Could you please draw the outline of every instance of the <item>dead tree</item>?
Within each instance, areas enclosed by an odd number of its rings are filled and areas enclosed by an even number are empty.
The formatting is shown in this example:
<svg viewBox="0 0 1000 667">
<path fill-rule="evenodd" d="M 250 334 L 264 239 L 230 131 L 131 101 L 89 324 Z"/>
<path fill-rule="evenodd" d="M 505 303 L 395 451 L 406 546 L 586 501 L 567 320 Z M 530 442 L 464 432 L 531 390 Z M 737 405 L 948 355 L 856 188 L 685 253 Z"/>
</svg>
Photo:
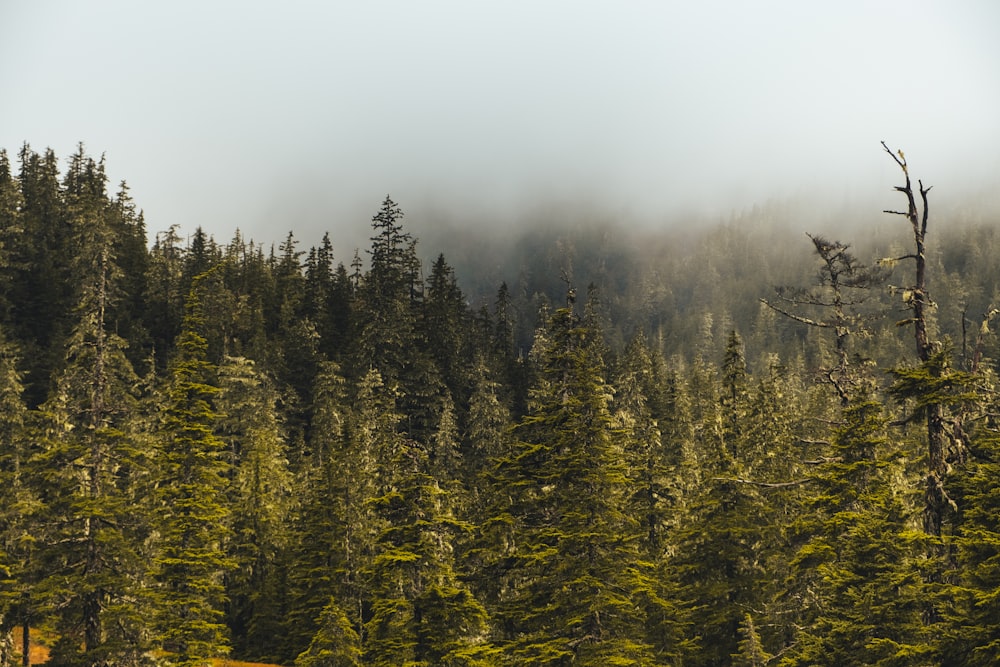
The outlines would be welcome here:
<svg viewBox="0 0 1000 667">
<path fill-rule="evenodd" d="M 864 265 L 850 251 L 850 245 L 807 234 L 814 246 L 816 253 L 822 262 L 816 287 L 806 288 L 775 287 L 777 301 L 759 299 L 762 303 L 788 318 L 808 326 L 833 330 L 837 363 L 833 368 L 820 368 L 821 378 L 834 387 L 843 405 L 847 404 L 857 378 L 849 369 L 849 341 L 852 336 L 868 333 L 867 318 L 858 311 L 866 299 L 867 291 L 883 282 L 888 273 L 882 267 Z"/>
<path fill-rule="evenodd" d="M 893 260 L 914 260 L 914 283 L 894 290 L 901 293 L 904 304 L 910 312 L 910 317 L 901 321 L 900 325 L 913 324 L 917 357 L 921 365 L 929 373 L 926 384 L 936 384 L 947 370 L 946 360 L 934 358 L 940 347 L 938 342 L 931 339 L 928 332 L 928 315 L 934 304 L 930 298 L 927 286 L 925 243 L 929 218 L 928 196 L 931 186 L 925 187 L 918 178 L 918 190 L 914 191 L 903 150 L 892 152 L 883 140 L 882 146 L 903 172 L 905 183 L 893 188 L 907 197 L 906 211 L 888 210 L 883 212 L 905 217 L 911 226 L 914 242 L 914 251 Z M 945 480 L 950 467 L 946 457 L 949 429 L 945 414 L 945 407 L 940 400 L 922 400 L 926 423 L 928 462 L 925 486 L 924 531 L 931 535 L 940 536 L 946 515 L 953 504 L 945 489 Z M 911 389 L 919 392 L 919 387 L 911 385 Z M 922 206 L 917 205 L 917 193 Z"/>
</svg>

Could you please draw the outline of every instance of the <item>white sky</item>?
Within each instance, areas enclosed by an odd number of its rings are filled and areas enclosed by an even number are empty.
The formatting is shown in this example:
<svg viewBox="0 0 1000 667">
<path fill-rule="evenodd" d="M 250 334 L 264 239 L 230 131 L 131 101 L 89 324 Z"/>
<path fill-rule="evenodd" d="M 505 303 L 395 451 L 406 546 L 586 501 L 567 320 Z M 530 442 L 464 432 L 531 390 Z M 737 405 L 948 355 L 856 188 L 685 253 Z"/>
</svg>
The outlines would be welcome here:
<svg viewBox="0 0 1000 667">
<path fill-rule="evenodd" d="M 308 246 L 329 229 L 339 259 L 348 258 L 387 192 L 412 218 L 427 219 L 444 211 L 460 222 L 510 220 L 541 202 L 571 201 L 619 212 L 623 218 L 659 222 L 689 211 L 719 215 L 775 197 L 865 199 L 896 184 L 897 173 L 878 141 L 905 149 L 914 173 L 945 194 L 1000 185 L 1000 3 L 993 0 L 688 1 L 288 1 L 0 0 L 0 144 L 13 158 L 25 140 L 39 151 L 51 146 L 63 162 L 81 140 L 92 155 L 105 153 L 112 182 L 126 179 L 152 233 L 178 223 L 185 234 L 199 225 L 225 243 L 236 229 L 269 243 L 292 231 Z"/>
</svg>

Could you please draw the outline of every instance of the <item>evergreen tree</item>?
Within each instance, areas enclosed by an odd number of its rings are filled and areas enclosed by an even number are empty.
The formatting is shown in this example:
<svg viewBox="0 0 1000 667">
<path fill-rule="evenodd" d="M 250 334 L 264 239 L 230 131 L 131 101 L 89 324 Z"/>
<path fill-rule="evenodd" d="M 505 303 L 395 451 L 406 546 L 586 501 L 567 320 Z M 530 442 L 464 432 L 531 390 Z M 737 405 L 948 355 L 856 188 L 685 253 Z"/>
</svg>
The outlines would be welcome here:
<svg viewBox="0 0 1000 667">
<path fill-rule="evenodd" d="M 454 397 L 461 395 L 467 384 L 465 360 L 468 354 L 467 330 L 470 319 L 464 296 L 458 286 L 454 271 L 447 263 L 443 255 L 439 255 L 432 267 L 428 285 L 427 299 L 424 304 L 422 322 L 423 334 L 427 341 L 430 354 L 441 374 L 445 384 Z"/>
<path fill-rule="evenodd" d="M 532 411 L 518 424 L 512 452 L 497 461 L 494 474 L 507 491 L 509 500 L 485 525 L 497 537 L 495 573 L 502 577 L 496 603 L 506 659 L 514 664 L 646 664 L 653 659 L 645 638 L 645 618 L 640 598 L 649 594 L 647 571 L 637 552 L 637 525 L 624 511 L 628 481 L 609 408 L 610 388 L 604 383 L 597 333 L 583 326 L 568 307 L 554 313 L 539 356 L 541 377 L 531 397 Z"/>
<path fill-rule="evenodd" d="M 653 360 L 644 336 L 640 334 L 627 347 L 615 382 L 614 423 L 622 435 L 624 458 L 628 466 L 629 490 L 625 506 L 627 514 L 637 520 L 640 527 L 639 552 L 644 561 L 650 564 L 656 574 L 648 595 L 646 609 L 648 638 L 660 660 L 677 659 L 684 642 L 679 611 L 675 602 L 677 596 L 674 579 L 669 575 L 667 558 L 671 548 L 670 533 L 677 527 L 680 499 L 674 478 L 680 474 L 678 452 L 665 446 L 659 420 L 653 414 L 653 397 L 660 386 Z"/>
<path fill-rule="evenodd" d="M 356 631 L 345 613 L 331 600 L 319 618 L 319 628 L 307 650 L 301 653 L 295 660 L 295 667 L 362 667 L 361 657 L 360 640 Z"/>
<path fill-rule="evenodd" d="M 159 533 L 158 550 L 153 562 L 153 573 L 157 583 L 159 637 L 170 654 L 168 662 L 179 667 L 202 667 L 210 658 L 226 653 L 228 649 L 223 607 L 225 596 L 223 576 L 235 563 L 222 551 L 230 513 L 225 496 L 229 466 L 224 441 L 215 434 L 220 418 L 213 406 L 219 392 L 215 382 L 215 369 L 207 360 L 207 344 L 203 331 L 204 323 L 199 286 L 204 277 L 196 277 L 187 300 L 183 328 L 177 343 L 177 356 L 172 363 L 168 406 L 163 419 L 158 465 L 161 477 L 156 496 Z"/>
<path fill-rule="evenodd" d="M 20 239 L 24 231 L 21 225 L 20 213 L 23 206 L 23 199 L 19 182 L 12 174 L 10 162 L 6 152 L 0 148 L 0 280 L 0 320 L 6 328 L 11 325 L 12 287 L 19 272 L 13 263 Z"/>
<path fill-rule="evenodd" d="M 20 151 L 21 168 L 18 178 L 21 190 L 20 227 L 23 231 L 10 253 L 15 275 L 9 292 L 13 318 L 10 334 L 22 347 L 26 366 L 26 402 L 34 408 L 45 400 L 54 371 L 61 365 L 65 338 L 72 325 L 71 312 L 75 297 L 69 268 L 74 253 L 70 243 L 73 236 L 66 213 L 58 178 L 58 161 L 53 151 L 47 150 L 43 156 L 33 152 L 26 143 Z M 79 153 L 82 162 L 82 147 Z"/>
<path fill-rule="evenodd" d="M 259 659 L 277 657 L 282 638 L 280 630 L 285 612 L 284 585 L 279 558 L 287 547 L 291 507 L 292 479 L 288 469 L 283 437 L 276 413 L 277 395 L 249 359 L 228 357 L 218 370 L 220 393 L 216 405 L 221 414 L 220 432 L 232 456 L 233 478 L 230 494 L 232 534 L 227 553 L 237 563 L 227 579 L 228 623 L 234 642 L 234 649 L 238 654 Z"/>
<path fill-rule="evenodd" d="M 187 293 L 182 287 L 183 277 L 183 251 L 180 245 L 181 239 L 178 233 L 178 228 L 175 224 L 166 231 L 157 234 L 150 252 L 146 283 L 148 288 L 147 305 L 147 324 L 152 340 L 152 351 L 159 371 L 165 370 L 175 342 L 180 332 L 184 311 L 184 298 Z"/>
<path fill-rule="evenodd" d="M 106 329 L 119 275 L 114 253 L 114 231 L 107 221 L 102 167 L 83 158 L 82 152 L 75 155 L 66 178 L 67 206 L 76 235 L 75 246 L 80 249 L 73 267 L 80 288 L 79 323 L 71 332 L 64 366 L 52 397 L 43 405 L 49 434 L 43 456 L 45 522 L 43 555 L 49 575 L 41 585 L 58 614 L 59 641 L 52 650 L 55 664 L 140 664 L 145 660 L 146 630 L 144 596 L 139 593 L 144 584 L 144 555 L 140 550 L 148 530 L 136 484 L 148 464 L 135 423 L 137 377 L 125 354 L 126 342 Z"/>
<path fill-rule="evenodd" d="M 294 543 L 289 574 L 290 602 L 286 629 L 288 657 L 294 658 L 314 641 L 323 626 L 328 625 L 322 651 L 332 650 L 330 641 L 347 636 L 340 633 L 337 619 L 346 612 L 341 605 L 350 603 L 357 597 L 350 592 L 349 580 L 356 580 L 356 565 L 351 559 L 357 557 L 354 533 L 362 527 L 356 522 L 363 521 L 356 494 L 364 491 L 353 484 L 366 480 L 370 470 L 364 462 L 353 456 L 347 423 L 350 418 L 346 383 L 336 362 L 322 362 L 313 391 L 314 398 L 308 450 L 303 462 L 299 487 L 300 499 L 293 522 Z M 353 638 L 360 643 L 358 631 L 352 626 Z M 332 616 L 323 622 L 327 605 Z"/>
<path fill-rule="evenodd" d="M 361 294 L 361 307 L 358 314 L 356 339 L 355 364 L 358 369 L 374 368 L 378 370 L 384 383 L 390 387 L 398 387 L 404 370 L 411 362 L 411 357 L 416 350 L 415 314 L 411 306 L 414 298 L 411 279 L 411 265 L 416 261 L 411 236 L 402 231 L 401 219 L 403 215 L 401 208 L 387 196 L 379 211 L 372 219 L 373 237 L 370 251 L 371 267 L 365 276 Z"/>
<path fill-rule="evenodd" d="M 954 489 L 962 494 L 962 514 L 959 533 L 956 537 L 957 559 L 960 573 L 951 592 L 959 604 L 957 611 L 946 618 L 949 629 L 943 652 L 950 664 L 985 665 L 996 664 L 1000 658 L 1000 598 L 996 595 L 1000 587 L 1000 440 L 995 422 L 991 419 L 980 428 L 973 439 L 973 457 L 966 468 L 960 472 Z"/>
<path fill-rule="evenodd" d="M 808 538 L 790 562 L 799 580 L 793 591 L 806 612 L 800 620 L 799 631 L 781 665 L 864 665 L 936 664 L 931 636 L 924 624 L 924 600 L 928 537 L 909 526 L 909 513 L 891 483 L 893 454 L 886 436 L 887 420 L 870 384 L 867 389 L 857 390 L 842 411 L 842 424 L 835 430 L 831 455 L 822 460 L 815 475 L 818 492 L 810 501 L 812 513 L 803 518 Z"/>
<path fill-rule="evenodd" d="M 734 654 L 732 663 L 734 667 L 765 667 L 771 660 L 773 656 L 766 652 L 762 646 L 761 639 L 755 628 L 752 617 L 749 613 L 746 613 L 740 630 L 743 637 L 738 646 L 738 653 Z"/>
<path fill-rule="evenodd" d="M 448 494 L 428 471 L 431 466 L 427 453 L 421 445 L 411 440 L 396 439 L 391 450 L 383 450 L 379 461 L 385 468 L 381 494 L 372 499 L 373 507 L 381 519 L 383 527 L 376 539 L 374 557 L 368 570 L 372 596 L 371 617 L 365 627 L 364 655 L 366 664 L 388 667 L 403 664 L 430 667 L 434 665 L 474 666 L 487 665 L 495 652 L 487 643 L 487 612 L 455 574 L 452 553 L 453 532 L 469 528 L 454 518 L 449 509 Z"/>
<path fill-rule="evenodd" d="M 29 484 L 27 464 L 30 453 L 26 411 L 22 398 L 24 389 L 17 366 L 18 356 L 13 345 L 7 341 L 0 330 L 0 665 L 6 666 L 12 664 L 15 628 L 19 623 L 27 627 L 30 610 L 25 606 L 30 584 L 29 557 L 33 540 L 32 518 L 36 516 L 35 491 Z"/>
</svg>

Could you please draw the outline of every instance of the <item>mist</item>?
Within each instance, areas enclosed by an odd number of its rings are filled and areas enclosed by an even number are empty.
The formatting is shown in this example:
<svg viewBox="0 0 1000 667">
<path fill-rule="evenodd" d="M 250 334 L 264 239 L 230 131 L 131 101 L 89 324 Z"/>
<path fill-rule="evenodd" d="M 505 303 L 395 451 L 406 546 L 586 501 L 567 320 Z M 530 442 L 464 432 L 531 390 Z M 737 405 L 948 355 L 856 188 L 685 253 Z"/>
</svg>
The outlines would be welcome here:
<svg viewBox="0 0 1000 667">
<path fill-rule="evenodd" d="M 65 158 L 82 141 L 90 153 L 106 156 L 111 188 L 125 178 L 152 234 L 177 224 L 184 236 L 200 226 L 224 244 L 236 230 L 268 246 L 291 232 L 307 247 L 329 232 L 339 259 L 349 262 L 354 249 L 367 245 L 368 223 L 387 193 L 402 206 L 415 234 L 428 240 L 470 230 L 501 241 L 544 222 L 600 220 L 622 228 L 708 225 L 771 201 L 792 202 L 805 216 L 826 217 L 835 208 L 877 212 L 900 175 L 878 142 L 905 150 L 916 175 L 935 186 L 934 196 L 949 207 L 979 196 L 999 180 L 1000 47 L 993 33 L 1000 20 L 995 2 L 847 2 L 825 7 L 794 2 L 618 3 L 350 3 L 178 2 L 156 7 L 115 0 L 68 2 L 7 4 L 0 12 L 0 58 L 19 65 L 0 71 L 0 144 L 14 157 L 24 141 Z"/>
</svg>

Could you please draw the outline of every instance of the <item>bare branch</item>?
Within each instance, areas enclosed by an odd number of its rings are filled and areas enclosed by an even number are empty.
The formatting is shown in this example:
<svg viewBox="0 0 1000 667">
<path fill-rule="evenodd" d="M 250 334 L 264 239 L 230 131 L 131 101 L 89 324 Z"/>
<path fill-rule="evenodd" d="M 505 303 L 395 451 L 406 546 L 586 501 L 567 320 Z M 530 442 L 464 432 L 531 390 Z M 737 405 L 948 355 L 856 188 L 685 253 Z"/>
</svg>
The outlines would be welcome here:
<svg viewBox="0 0 1000 667">
<path fill-rule="evenodd" d="M 830 463 L 841 463 L 844 459 L 841 457 L 820 457 L 814 460 L 809 460 L 803 461 L 804 464 L 809 465 L 820 465 Z"/>
<path fill-rule="evenodd" d="M 787 317 L 796 321 L 812 326 L 823 328 L 830 328 L 832 325 L 828 323 L 807 318 L 789 312 L 769 302 L 761 297 L 760 302 Z"/>
<path fill-rule="evenodd" d="M 785 488 L 800 485 L 814 480 L 809 478 L 804 478 L 796 480 L 784 482 L 763 482 L 739 478 L 730 478 L 714 477 L 713 481 L 733 482 L 757 486 L 767 488 Z"/>
<path fill-rule="evenodd" d="M 821 445 L 828 446 L 832 443 L 828 440 L 817 440 L 813 439 L 799 438 L 798 442 L 802 444 L 813 445 Z M 807 460 L 806 463 L 810 463 Z"/>
<path fill-rule="evenodd" d="M 885 150 L 904 171 L 906 171 L 906 165 L 905 158 L 901 159 L 902 155 L 901 153 L 899 158 L 886 144 L 883 140 L 881 144 Z"/>
</svg>

